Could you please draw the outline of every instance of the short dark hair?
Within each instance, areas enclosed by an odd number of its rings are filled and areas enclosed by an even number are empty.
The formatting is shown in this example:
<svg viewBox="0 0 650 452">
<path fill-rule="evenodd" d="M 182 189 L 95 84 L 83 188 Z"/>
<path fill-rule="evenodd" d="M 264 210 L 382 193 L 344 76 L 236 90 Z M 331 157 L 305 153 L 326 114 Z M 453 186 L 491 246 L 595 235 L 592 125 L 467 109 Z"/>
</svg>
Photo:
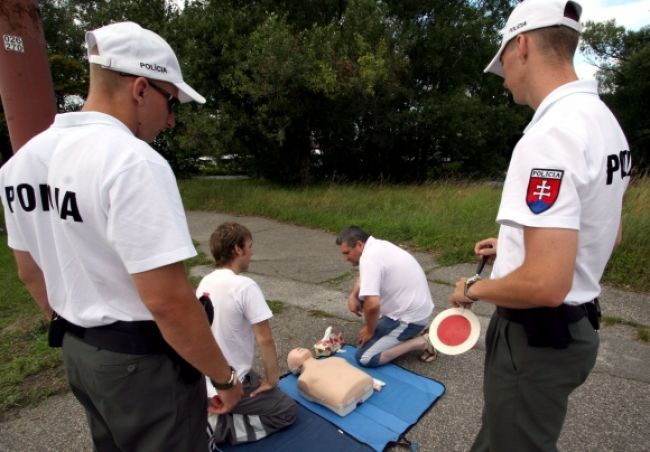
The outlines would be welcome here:
<svg viewBox="0 0 650 452">
<path fill-rule="evenodd" d="M 572 61 L 579 42 L 579 32 L 566 26 L 559 25 L 532 30 L 538 37 L 541 48 L 544 52 L 551 54 L 557 58 L 566 61 Z M 580 16 L 579 8 L 574 2 L 570 1 L 565 5 L 564 16 L 565 17 L 579 22 Z"/>
<path fill-rule="evenodd" d="M 370 235 L 357 226 L 351 225 L 341 231 L 338 235 L 336 239 L 336 244 L 340 245 L 344 243 L 351 247 L 355 246 L 358 241 L 365 243 Z"/>
<path fill-rule="evenodd" d="M 225 222 L 218 226 L 212 234 L 210 238 L 210 249 L 217 266 L 222 266 L 231 262 L 235 257 L 235 247 L 244 248 L 246 240 L 252 240 L 252 235 L 249 229 L 239 223 L 233 222 Z"/>
<path fill-rule="evenodd" d="M 555 58 L 567 61 L 572 61 L 579 42 L 579 32 L 564 26 L 554 26 L 530 31 L 538 36 L 538 41 L 542 50 Z"/>
</svg>

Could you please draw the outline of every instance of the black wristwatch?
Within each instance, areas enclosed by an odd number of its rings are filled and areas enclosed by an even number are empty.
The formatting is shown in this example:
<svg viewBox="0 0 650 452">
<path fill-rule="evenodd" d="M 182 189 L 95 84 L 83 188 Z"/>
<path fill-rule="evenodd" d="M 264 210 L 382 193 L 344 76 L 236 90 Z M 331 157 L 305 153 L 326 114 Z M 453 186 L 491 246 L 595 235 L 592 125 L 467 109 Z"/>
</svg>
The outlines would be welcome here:
<svg viewBox="0 0 650 452">
<path fill-rule="evenodd" d="M 467 279 L 464 284 L 464 297 L 470 302 L 475 302 L 480 300 L 478 299 L 471 298 L 468 292 L 469 288 L 478 281 L 482 278 L 477 274 Z"/>
<path fill-rule="evenodd" d="M 213 385 L 215 389 L 220 390 L 226 390 L 231 388 L 235 386 L 237 376 L 235 370 L 230 366 L 231 373 L 228 381 L 224 383 L 218 383 L 212 379 L 210 379 L 211 384 Z"/>
</svg>

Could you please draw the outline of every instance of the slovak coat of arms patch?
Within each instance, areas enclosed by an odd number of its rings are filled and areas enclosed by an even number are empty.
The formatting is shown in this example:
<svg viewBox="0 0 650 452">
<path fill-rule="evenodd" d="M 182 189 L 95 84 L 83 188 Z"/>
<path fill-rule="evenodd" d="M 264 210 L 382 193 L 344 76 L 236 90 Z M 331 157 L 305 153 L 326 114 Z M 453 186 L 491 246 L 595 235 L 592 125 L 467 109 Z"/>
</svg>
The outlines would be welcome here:
<svg viewBox="0 0 650 452">
<path fill-rule="evenodd" d="M 532 169 L 527 190 L 527 194 L 526 201 L 529 208 L 534 214 L 539 214 L 549 209 L 554 204 L 558 197 L 564 171 L 553 169 Z"/>
</svg>

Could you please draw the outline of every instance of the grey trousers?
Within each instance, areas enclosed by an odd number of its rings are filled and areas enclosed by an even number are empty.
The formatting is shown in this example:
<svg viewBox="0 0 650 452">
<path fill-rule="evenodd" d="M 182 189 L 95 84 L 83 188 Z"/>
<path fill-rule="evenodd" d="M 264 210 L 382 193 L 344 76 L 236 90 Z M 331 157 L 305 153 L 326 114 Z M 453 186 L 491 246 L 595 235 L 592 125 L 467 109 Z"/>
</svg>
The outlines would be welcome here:
<svg viewBox="0 0 650 452">
<path fill-rule="evenodd" d="M 261 380 L 259 375 L 252 370 L 244 380 L 243 385 L 244 394 L 237 406 L 229 413 L 222 415 L 209 414 L 207 430 L 209 439 L 210 450 L 214 452 L 218 451 L 218 444 L 228 441 L 231 445 L 259 440 L 294 423 L 296 416 L 296 409 L 295 402 L 277 387 L 251 398 L 249 394 L 260 385 Z"/>
<path fill-rule="evenodd" d="M 66 333 L 63 342 L 63 356 L 71 390 L 85 409 L 95 450 L 100 452 L 129 451 L 145 452 L 178 451 L 205 452 L 208 448 L 208 442 L 205 436 L 207 398 L 204 378 L 199 378 L 195 383 L 187 384 L 180 379 L 177 368 L 166 355 L 136 355 L 116 353 L 91 346 L 70 333 Z"/>
<path fill-rule="evenodd" d="M 556 445 L 565 419 L 569 394 L 584 382 L 595 364 L 600 339 L 586 317 L 568 326 L 573 342 L 565 349 L 529 346 L 524 328 L 521 324 L 502 319 L 495 313 L 491 319 L 486 335 L 486 354 L 484 380 L 484 405 L 481 428 L 471 450 L 496 452 L 507 451 L 557 451 Z"/>
</svg>

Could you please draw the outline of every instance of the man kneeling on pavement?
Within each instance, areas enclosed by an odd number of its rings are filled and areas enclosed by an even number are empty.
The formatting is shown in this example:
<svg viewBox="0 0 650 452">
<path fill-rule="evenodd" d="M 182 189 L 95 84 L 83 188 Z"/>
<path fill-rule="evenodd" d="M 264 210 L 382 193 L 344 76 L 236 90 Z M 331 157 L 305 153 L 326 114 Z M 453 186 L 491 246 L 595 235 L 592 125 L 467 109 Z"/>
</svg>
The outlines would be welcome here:
<svg viewBox="0 0 650 452">
<path fill-rule="evenodd" d="M 375 367 L 385 364 L 408 352 L 416 350 L 422 352 L 420 359 L 426 362 L 432 362 L 436 356 L 436 351 L 429 341 L 428 334 L 423 334 L 428 323 L 434 307 L 425 274 L 421 266 L 411 254 L 390 242 L 374 238 L 357 226 L 349 226 L 338 234 L 336 242 L 343 257 L 354 266 L 359 266 L 359 276 L 348 298 L 348 309 L 359 316 L 363 315 L 365 323 L 359 333 L 356 358 L 363 367 Z"/>
<path fill-rule="evenodd" d="M 217 445 L 226 441 L 235 444 L 259 440 L 292 424 L 296 418 L 295 402 L 278 388 L 279 370 L 276 348 L 269 323 L 272 314 L 258 285 L 252 279 L 239 274 L 248 269 L 251 260 L 253 242 L 251 232 L 243 225 L 236 223 L 223 223 L 213 233 L 210 240 L 211 252 L 216 262 L 216 270 L 204 277 L 197 288 L 197 297 L 208 295 L 214 307 L 214 317 L 211 328 L 215 338 L 228 362 L 232 365 L 243 386 L 244 395 L 231 412 L 226 414 L 214 414 L 214 407 L 219 406 L 218 393 L 208 380 L 207 385 L 210 402 L 207 428 L 211 450 L 218 450 Z M 254 353 L 254 338 L 259 346 L 265 374 L 262 378 L 252 368 Z"/>
</svg>

